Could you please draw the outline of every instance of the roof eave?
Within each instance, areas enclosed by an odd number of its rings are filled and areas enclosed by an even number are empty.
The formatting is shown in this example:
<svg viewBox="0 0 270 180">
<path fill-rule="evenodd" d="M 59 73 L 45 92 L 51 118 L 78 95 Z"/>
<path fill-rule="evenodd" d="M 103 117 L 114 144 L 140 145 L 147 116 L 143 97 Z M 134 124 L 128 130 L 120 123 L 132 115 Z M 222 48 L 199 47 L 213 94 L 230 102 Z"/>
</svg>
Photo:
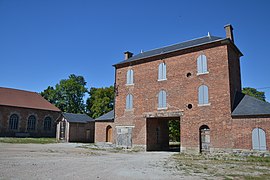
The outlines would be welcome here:
<svg viewBox="0 0 270 180">
<path fill-rule="evenodd" d="M 243 56 L 242 52 L 238 49 L 236 45 L 228 38 L 223 38 L 225 39 L 220 39 L 209 42 L 197 44 L 198 45 L 189 46 L 181 49 L 177 49 L 172 51 L 168 51 L 164 53 L 160 54 L 156 54 L 151 56 L 147 56 L 142 58 L 135 59 L 134 61 L 128 61 L 128 60 L 112 65 L 113 66 L 116 68 L 119 65 L 127 64 L 135 61 L 139 61 L 144 59 L 158 56 L 167 54 L 179 51 L 185 50 L 191 48 L 202 46 L 208 44 L 210 44 L 218 42 L 222 42 L 228 44 L 228 43 L 232 44 L 232 45 L 236 50 L 239 54 L 239 57 Z"/>
</svg>

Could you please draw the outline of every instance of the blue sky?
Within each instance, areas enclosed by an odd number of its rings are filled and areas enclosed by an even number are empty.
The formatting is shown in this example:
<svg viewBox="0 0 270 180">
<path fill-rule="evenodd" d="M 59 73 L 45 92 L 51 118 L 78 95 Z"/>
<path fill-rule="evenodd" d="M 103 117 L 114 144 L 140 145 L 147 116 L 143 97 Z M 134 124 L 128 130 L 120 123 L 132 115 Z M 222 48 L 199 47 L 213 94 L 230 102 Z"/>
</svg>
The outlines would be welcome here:
<svg viewBox="0 0 270 180">
<path fill-rule="evenodd" d="M 219 1 L 206 1 L 192 0 L 188 1 L 172 0 L 164 1 L 150 0 L 146 1 L 140 0 L 133 1 L 129 0 L 114 1 L 62 0 L 0 0 L 0 86 L 40 92 L 50 86 L 54 86 L 61 79 L 65 79 L 71 74 L 81 75 L 85 77 L 88 88 L 114 85 L 114 69 L 111 65 L 124 59 L 123 52 L 128 50 L 136 54 L 142 50 L 146 51 L 152 49 L 204 36 L 209 32 L 215 36 L 225 37 L 224 25 L 229 23 L 233 25 L 235 42 L 244 55 L 241 60 L 242 87 L 265 88 L 260 90 L 266 92 L 267 101 L 270 101 L 270 85 L 269 81 L 270 75 L 270 59 L 268 55 L 270 51 L 270 1 L 251 1 L 237 1 L 233 0 Z"/>
</svg>

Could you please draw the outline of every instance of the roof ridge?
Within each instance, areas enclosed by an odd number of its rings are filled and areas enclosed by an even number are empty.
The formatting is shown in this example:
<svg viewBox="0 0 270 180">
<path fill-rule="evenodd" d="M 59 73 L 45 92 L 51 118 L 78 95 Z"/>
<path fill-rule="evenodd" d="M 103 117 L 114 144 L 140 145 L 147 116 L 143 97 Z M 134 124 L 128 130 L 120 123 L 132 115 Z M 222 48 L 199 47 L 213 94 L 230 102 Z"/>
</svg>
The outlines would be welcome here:
<svg viewBox="0 0 270 180">
<path fill-rule="evenodd" d="M 223 38 L 221 37 L 215 36 L 209 35 L 211 36 L 204 36 L 196 38 L 195 38 L 188 40 L 183 41 L 169 45 L 166 45 L 158 48 L 154 48 L 141 53 L 139 53 L 133 56 L 134 57 L 140 54 L 144 54 L 143 53 L 156 50 L 169 47 L 177 45 L 184 43 L 191 42 L 189 41 L 194 41 L 200 39 L 207 38 L 211 39 L 211 37 L 219 38 Z"/>
<path fill-rule="evenodd" d="M 2 89 L 8 89 L 13 90 L 26 92 L 40 94 L 37 92 L 26 90 L 19 89 L 13 88 L 4 87 L 0 87 Z"/>
</svg>

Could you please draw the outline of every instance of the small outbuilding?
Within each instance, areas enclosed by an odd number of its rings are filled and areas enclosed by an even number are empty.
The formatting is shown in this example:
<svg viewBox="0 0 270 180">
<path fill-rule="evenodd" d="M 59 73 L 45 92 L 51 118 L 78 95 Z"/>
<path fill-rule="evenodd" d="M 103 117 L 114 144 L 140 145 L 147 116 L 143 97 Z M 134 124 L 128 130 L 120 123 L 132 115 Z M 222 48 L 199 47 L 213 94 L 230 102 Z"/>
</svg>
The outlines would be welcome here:
<svg viewBox="0 0 270 180">
<path fill-rule="evenodd" d="M 61 141 L 62 142 L 85 142 L 92 143 L 94 142 L 95 128 L 95 122 L 92 118 L 85 114 L 84 114 L 63 113 L 63 118 L 57 124 L 57 129 L 56 136 L 57 140 Z"/>
<path fill-rule="evenodd" d="M 95 120 L 95 142 L 107 142 L 114 143 L 113 138 L 114 135 L 113 135 L 114 115 L 114 110 L 111 111 L 103 115 L 96 119 Z"/>
</svg>

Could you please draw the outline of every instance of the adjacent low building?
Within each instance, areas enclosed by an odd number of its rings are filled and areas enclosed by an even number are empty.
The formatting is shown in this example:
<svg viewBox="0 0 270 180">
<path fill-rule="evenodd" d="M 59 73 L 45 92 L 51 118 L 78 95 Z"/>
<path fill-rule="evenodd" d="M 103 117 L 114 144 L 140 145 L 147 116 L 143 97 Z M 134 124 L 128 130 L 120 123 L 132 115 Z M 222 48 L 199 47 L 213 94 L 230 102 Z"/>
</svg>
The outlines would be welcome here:
<svg viewBox="0 0 270 180">
<path fill-rule="evenodd" d="M 40 94 L 33 92 L 15 89 L 7 88 L 0 87 L 0 136 L 3 137 L 55 137 L 56 132 L 55 129 L 56 121 L 61 119 L 61 111 L 56 107 L 43 98 Z"/>
<path fill-rule="evenodd" d="M 95 122 L 92 118 L 85 114 L 64 113 L 62 118 L 57 124 L 57 131 L 56 136 L 57 140 L 61 141 L 62 142 L 83 142 L 92 143 L 94 142 L 95 130 Z"/>
<path fill-rule="evenodd" d="M 95 142 L 108 142 L 112 143 L 114 138 L 113 136 L 114 136 L 113 128 L 112 127 L 114 123 L 114 110 L 111 111 L 103 115 L 98 118 L 95 119 Z"/>
</svg>

